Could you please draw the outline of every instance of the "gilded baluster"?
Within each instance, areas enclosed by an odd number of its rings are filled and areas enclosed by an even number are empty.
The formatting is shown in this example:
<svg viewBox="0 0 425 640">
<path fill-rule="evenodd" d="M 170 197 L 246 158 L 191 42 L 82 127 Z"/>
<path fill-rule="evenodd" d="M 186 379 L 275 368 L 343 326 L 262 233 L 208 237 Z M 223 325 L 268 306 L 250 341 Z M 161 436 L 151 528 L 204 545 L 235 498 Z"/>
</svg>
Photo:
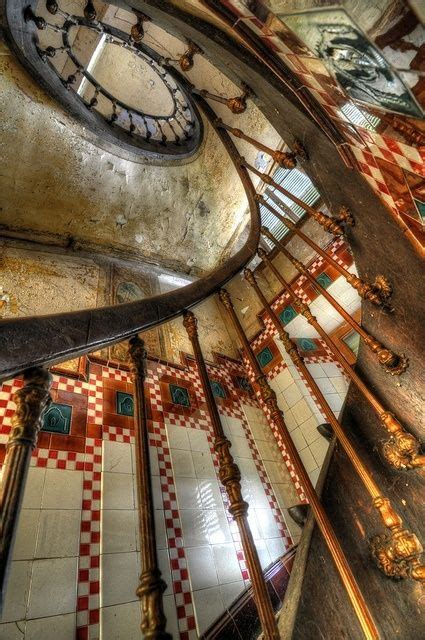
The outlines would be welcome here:
<svg viewBox="0 0 425 640">
<path fill-rule="evenodd" d="M 210 384 L 205 363 L 199 341 L 196 318 L 192 312 L 186 310 L 184 314 L 183 323 L 192 345 L 214 432 L 214 446 L 218 459 L 220 480 L 226 490 L 229 500 L 229 511 L 237 523 L 252 585 L 255 600 L 265 640 L 274 639 L 279 640 L 279 635 L 276 620 L 259 559 L 247 518 L 249 504 L 243 499 L 241 489 L 241 476 L 239 468 L 235 462 L 230 451 L 231 443 L 225 435 Z"/>
<path fill-rule="evenodd" d="M 222 288 L 218 296 L 228 313 L 254 373 L 255 379 L 259 387 L 261 398 L 269 410 L 271 418 L 278 429 L 290 458 L 296 470 L 318 525 L 351 603 L 361 626 L 365 638 L 372 639 L 378 639 L 379 635 L 366 603 L 353 575 L 336 536 L 331 523 L 322 506 L 290 435 L 277 402 L 276 394 L 271 388 L 258 362 L 236 314 L 229 293 Z"/>
<path fill-rule="evenodd" d="M 384 455 L 388 462 L 398 469 L 411 469 L 420 467 L 425 465 L 425 456 L 421 455 L 420 443 L 413 435 L 406 432 L 396 418 L 386 410 L 347 361 L 344 356 L 327 333 L 319 323 L 307 304 L 298 296 L 276 268 L 269 256 L 263 249 L 259 248 L 257 252 L 261 260 L 268 266 L 279 281 L 299 312 L 305 317 L 307 321 L 319 334 L 341 365 L 348 376 L 359 389 L 378 415 L 383 425 L 391 435 L 391 440 L 384 445 Z"/>
<path fill-rule="evenodd" d="M 23 377 L 24 386 L 15 393 L 13 399 L 16 404 L 16 409 L 12 419 L 12 426 L 6 448 L 6 452 L 1 483 L 0 504 L 1 519 L 0 524 L 0 574 L 1 604 L 3 604 L 5 595 L 8 569 L 11 559 L 20 511 L 23 496 L 32 452 L 37 446 L 38 435 L 42 425 L 42 413 L 51 400 L 50 389 L 52 382 L 52 377 L 48 370 L 38 367 L 26 370 Z"/>
<path fill-rule="evenodd" d="M 368 333 L 362 326 L 358 324 L 346 310 L 329 294 L 327 290 L 318 283 L 306 267 L 290 253 L 286 248 L 266 227 L 262 227 L 261 232 L 274 243 L 281 253 L 286 256 L 299 272 L 307 278 L 318 292 L 331 304 L 353 329 L 357 332 L 368 347 L 376 356 L 379 364 L 383 367 L 386 372 L 392 375 L 400 375 L 408 368 L 408 358 L 403 354 L 400 355 L 383 346 L 379 341 Z"/>
<path fill-rule="evenodd" d="M 239 96 L 229 98 L 225 98 L 221 96 L 211 93 L 205 89 L 200 90 L 196 90 L 203 98 L 207 98 L 223 104 L 234 114 L 240 114 L 246 111 L 247 105 L 247 99 L 251 94 L 251 90 L 244 83 L 243 88 L 243 93 Z"/>
<path fill-rule="evenodd" d="M 387 307 L 392 292 L 392 288 L 385 276 L 381 275 L 376 276 L 374 282 L 370 283 L 349 272 L 343 267 L 299 229 L 289 218 L 283 216 L 273 207 L 268 203 L 262 195 L 256 194 L 255 199 L 268 209 L 274 215 L 290 230 L 298 236 L 324 259 L 327 263 L 332 265 L 358 293 L 364 299 L 376 305 Z"/>
<path fill-rule="evenodd" d="M 193 42 L 188 42 L 188 48 L 180 57 L 178 61 L 181 69 L 184 73 L 192 69 L 194 65 L 194 56 L 197 54 L 201 54 L 202 50 Z"/>
<path fill-rule="evenodd" d="M 163 594 L 167 587 L 161 576 L 157 554 L 149 450 L 149 442 L 144 385 L 146 374 L 146 361 L 147 355 L 144 342 L 136 335 L 129 342 L 129 354 L 131 374 L 135 391 L 135 451 L 139 525 L 140 535 L 141 571 L 139 585 L 136 591 L 141 603 L 141 629 L 143 638 L 151 640 L 172 640 L 172 636 L 166 632 L 166 620 L 163 608 Z"/>
<path fill-rule="evenodd" d="M 389 499 L 381 495 L 380 490 L 366 466 L 363 462 L 331 409 L 306 365 L 298 350 L 296 343 L 292 340 L 257 284 L 254 274 L 249 269 L 245 269 L 244 275 L 253 288 L 268 314 L 290 358 L 303 375 L 321 406 L 337 438 L 363 483 L 389 532 L 379 536 L 375 536 L 371 542 L 371 551 L 375 558 L 379 567 L 388 576 L 388 569 L 382 559 L 384 551 L 380 550 L 381 556 L 377 557 L 378 539 L 382 542 L 381 546 L 387 548 L 387 555 L 394 552 L 399 554 L 394 561 L 398 563 L 403 562 L 409 563 L 410 568 L 403 577 L 409 576 L 415 579 L 421 580 L 425 571 L 425 567 L 420 564 L 420 555 L 423 549 L 416 536 L 402 526 L 402 521 L 391 505 Z M 405 551 L 401 559 L 403 546 L 410 551 Z"/>
</svg>

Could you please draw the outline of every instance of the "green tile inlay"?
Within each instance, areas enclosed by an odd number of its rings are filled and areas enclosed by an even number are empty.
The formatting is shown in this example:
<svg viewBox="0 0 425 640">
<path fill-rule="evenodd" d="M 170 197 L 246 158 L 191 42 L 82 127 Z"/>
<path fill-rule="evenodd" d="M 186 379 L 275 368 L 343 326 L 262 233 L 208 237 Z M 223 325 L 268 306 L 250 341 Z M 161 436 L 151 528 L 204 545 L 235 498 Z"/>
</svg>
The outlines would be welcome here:
<svg viewBox="0 0 425 640">
<path fill-rule="evenodd" d="M 185 407 L 189 407 L 191 406 L 188 390 L 184 387 L 178 386 L 179 385 L 170 384 L 169 386 L 173 404 L 174 403 Z"/>
<path fill-rule="evenodd" d="M 322 273 L 318 275 L 315 279 L 322 287 L 326 289 L 332 284 L 332 280 L 327 273 L 323 272 Z"/>
<path fill-rule="evenodd" d="M 288 324 L 290 322 L 297 316 L 297 312 L 295 310 L 292 305 L 288 305 L 280 312 L 279 317 L 284 325 Z"/>
<path fill-rule="evenodd" d="M 270 348 L 266 347 L 256 355 L 257 359 L 261 367 L 264 367 L 268 365 L 273 359 L 273 355 Z"/>
<path fill-rule="evenodd" d="M 226 394 L 222 384 L 214 380 L 210 380 L 210 382 L 211 388 L 215 397 L 226 398 Z"/>
<path fill-rule="evenodd" d="M 128 393 L 117 391 L 116 394 L 116 410 L 117 414 L 130 417 L 134 416 L 134 400 L 133 395 Z"/>
<path fill-rule="evenodd" d="M 414 202 L 421 218 L 424 219 L 425 219 L 425 202 L 423 202 L 420 200 L 416 198 L 414 198 Z"/>
<path fill-rule="evenodd" d="M 42 423 L 42 431 L 64 434 L 66 435 L 70 433 L 72 412 L 72 406 L 58 403 L 52 403 L 48 407 L 44 413 Z"/>
<path fill-rule="evenodd" d="M 353 354 L 357 356 L 358 354 L 360 342 L 360 338 L 359 334 L 355 331 L 351 331 L 350 333 L 343 338 L 343 341 L 353 353 Z"/>
<path fill-rule="evenodd" d="M 318 348 L 316 344 L 313 340 L 306 338 L 300 338 L 295 340 L 299 348 L 303 351 L 316 351 Z"/>
</svg>

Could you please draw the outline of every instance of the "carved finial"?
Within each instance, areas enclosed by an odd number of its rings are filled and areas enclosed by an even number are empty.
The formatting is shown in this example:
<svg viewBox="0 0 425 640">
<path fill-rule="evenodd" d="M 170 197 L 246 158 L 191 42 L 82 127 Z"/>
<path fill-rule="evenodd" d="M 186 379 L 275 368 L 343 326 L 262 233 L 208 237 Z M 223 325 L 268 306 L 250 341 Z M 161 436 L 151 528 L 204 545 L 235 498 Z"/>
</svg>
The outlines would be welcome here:
<svg viewBox="0 0 425 640">
<path fill-rule="evenodd" d="M 92 21 L 96 19 L 96 10 L 92 1 L 93 0 L 87 0 L 84 10 L 84 15 L 86 19 Z"/>
<path fill-rule="evenodd" d="M 219 292 L 219 296 L 220 300 L 224 306 L 228 309 L 233 309 L 233 306 L 230 295 L 227 291 L 226 289 L 221 289 Z"/>
<path fill-rule="evenodd" d="M 50 389 L 52 382 L 52 376 L 48 370 L 40 367 L 35 367 L 25 371 L 23 376 L 24 382 L 24 386 L 15 393 L 13 398 L 16 405 L 16 411 L 12 418 L 12 428 L 7 445 L 7 447 L 17 444 L 29 444 L 34 449 L 37 441 L 38 433 L 41 428 L 41 418 L 44 410 L 51 400 L 50 395 Z"/>
<path fill-rule="evenodd" d="M 140 43 L 144 36 L 144 28 L 143 23 L 151 20 L 150 18 L 141 12 L 137 12 L 137 23 L 132 26 L 130 33 L 131 37 L 136 43 Z"/>
<path fill-rule="evenodd" d="M 147 371 L 147 353 L 144 341 L 137 335 L 129 339 L 129 351 L 128 351 L 130 362 L 130 369 L 132 377 L 139 376 L 143 380 L 145 379 Z"/>
<path fill-rule="evenodd" d="M 246 268 L 244 270 L 244 277 L 247 281 L 250 284 L 254 286 L 256 285 L 256 281 L 253 273 L 250 269 Z"/>
<path fill-rule="evenodd" d="M 202 53 L 201 49 L 193 42 L 188 42 L 188 49 L 181 55 L 179 59 L 179 63 L 181 70 L 185 72 L 189 71 L 193 67 L 194 63 L 194 55 L 198 53 Z"/>
<path fill-rule="evenodd" d="M 190 311 L 186 310 L 183 314 L 183 324 L 188 334 L 189 338 L 197 337 L 198 333 L 197 328 L 197 319 L 194 314 Z"/>
</svg>

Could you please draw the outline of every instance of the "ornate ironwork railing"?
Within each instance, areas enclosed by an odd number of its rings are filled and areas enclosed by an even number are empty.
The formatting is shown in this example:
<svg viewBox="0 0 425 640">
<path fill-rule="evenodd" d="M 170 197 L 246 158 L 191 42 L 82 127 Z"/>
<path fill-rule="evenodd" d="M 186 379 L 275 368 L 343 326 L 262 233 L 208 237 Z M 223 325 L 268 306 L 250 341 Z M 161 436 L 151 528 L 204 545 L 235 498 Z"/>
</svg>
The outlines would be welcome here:
<svg viewBox="0 0 425 640">
<path fill-rule="evenodd" d="M 137 24 L 127 33 L 99 19 L 95 12 L 87 11 L 82 2 L 80 15 L 68 13 L 56 2 L 25 3 L 19 0 L 6 5 L 6 17 L 12 40 L 11 44 L 25 65 L 49 92 L 93 131 L 101 136 L 99 143 L 109 141 L 135 154 L 150 153 L 162 157 L 183 158 L 192 154 L 198 149 L 202 138 L 202 123 L 192 98 L 165 59 L 143 42 L 143 21 L 139 18 Z M 107 45 L 123 50 L 135 60 L 123 59 L 122 66 L 107 68 L 101 59 Z M 156 109 L 143 108 L 143 81 L 149 100 L 153 103 L 157 91 Z M 129 65 L 133 67 L 135 72 L 130 76 Z"/>
</svg>

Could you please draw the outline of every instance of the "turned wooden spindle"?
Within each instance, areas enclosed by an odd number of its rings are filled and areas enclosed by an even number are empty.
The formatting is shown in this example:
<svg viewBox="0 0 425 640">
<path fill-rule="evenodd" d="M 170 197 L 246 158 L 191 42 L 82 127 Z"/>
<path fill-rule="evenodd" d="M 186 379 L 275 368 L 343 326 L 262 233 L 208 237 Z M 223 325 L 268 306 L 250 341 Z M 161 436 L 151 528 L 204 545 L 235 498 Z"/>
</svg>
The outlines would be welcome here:
<svg viewBox="0 0 425 640">
<path fill-rule="evenodd" d="M 241 130 L 230 126 L 226 124 L 218 117 L 215 122 L 216 126 L 227 131 L 237 138 L 245 140 L 261 151 L 271 156 L 274 161 L 281 166 L 288 169 L 293 169 L 297 164 L 296 156 L 305 157 L 305 151 L 299 143 L 296 143 L 294 152 L 285 152 L 278 150 L 274 150 L 268 147 L 259 141 L 254 139 L 246 134 Z"/>
<path fill-rule="evenodd" d="M 26 370 L 23 377 L 24 386 L 14 394 L 13 399 L 16 405 L 16 409 L 11 421 L 12 425 L 7 444 L 1 482 L 0 499 L 0 610 L 3 605 L 7 586 L 7 577 L 12 555 L 15 536 L 31 458 L 32 451 L 36 448 L 39 432 L 42 426 L 42 415 L 45 408 L 51 401 L 50 390 L 52 382 L 52 377 L 49 371 L 39 367 Z"/>
<path fill-rule="evenodd" d="M 136 591 L 141 603 L 141 629 L 143 638 L 151 640 L 172 640 L 172 636 L 166 632 L 166 620 L 163 607 L 163 594 L 167 586 L 162 578 L 158 563 L 155 529 L 153 497 L 149 451 L 149 440 L 144 382 L 146 377 L 146 361 L 147 355 L 144 342 L 136 335 L 129 342 L 129 353 L 131 376 L 134 384 L 135 398 L 135 451 L 140 539 L 141 571 L 139 585 Z"/>
<path fill-rule="evenodd" d="M 352 215 L 346 207 L 341 207 L 339 213 L 335 216 L 331 217 L 312 207 L 286 189 L 280 184 L 274 181 L 272 177 L 260 171 L 253 166 L 246 162 L 245 158 L 240 158 L 241 165 L 261 178 L 262 181 L 280 192 L 299 206 L 312 218 L 328 232 L 336 236 L 344 235 L 344 230 L 340 223 L 344 222 L 350 226 L 354 226 L 354 220 Z"/>
<path fill-rule="evenodd" d="M 384 368 L 386 372 L 392 375 L 400 375 L 408 368 L 408 358 L 403 354 L 400 355 L 383 346 L 379 341 L 368 333 L 336 300 L 314 277 L 307 268 L 288 251 L 281 241 L 277 240 L 267 227 L 261 227 L 262 234 L 271 240 L 283 255 L 294 265 L 296 269 L 310 281 L 318 293 L 322 294 L 325 298 L 360 336 L 363 341 L 376 357 L 380 365 Z"/>
<path fill-rule="evenodd" d="M 258 555 L 248 521 L 248 503 L 243 499 L 241 489 L 241 476 L 240 471 L 230 452 L 231 443 L 224 433 L 217 407 L 211 387 L 199 340 L 197 326 L 197 319 L 191 311 L 185 311 L 183 323 L 191 342 L 214 433 L 214 447 L 217 454 L 219 465 L 219 478 L 226 490 L 230 502 L 229 511 L 237 524 L 246 561 L 253 589 L 254 596 L 261 624 L 264 639 L 279 639 L 277 624 L 272 605 Z"/>
<path fill-rule="evenodd" d="M 400 423 L 391 412 L 387 411 L 381 403 L 351 366 L 329 335 L 323 328 L 312 313 L 309 306 L 295 293 L 293 287 L 287 282 L 276 268 L 265 250 L 260 247 L 257 252 L 261 260 L 268 266 L 279 281 L 298 311 L 317 332 L 335 356 L 347 375 L 362 393 L 379 417 L 385 429 L 391 434 L 391 438 L 384 446 L 384 455 L 387 461 L 398 469 L 411 469 L 425 466 L 425 456 L 421 454 L 421 446 L 416 437 L 405 431 Z"/>
<path fill-rule="evenodd" d="M 296 367 L 303 375 L 313 394 L 321 406 L 338 440 L 370 496 L 374 505 L 378 512 L 384 525 L 388 528 L 390 532 L 375 537 L 371 543 L 371 552 L 380 569 L 388 576 L 411 577 L 416 580 L 422 581 L 425 573 L 425 566 L 421 565 L 420 558 L 423 549 L 415 534 L 403 528 L 402 520 L 391 504 L 388 498 L 382 495 L 379 488 L 339 421 L 335 416 L 300 354 L 297 345 L 290 337 L 259 287 L 254 275 L 249 269 L 245 269 L 245 277 L 254 290 L 271 320 L 287 353 Z"/>
<path fill-rule="evenodd" d="M 379 306 L 386 306 L 393 290 L 384 275 L 378 275 L 372 284 L 364 281 L 354 274 L 350 273 L 298 228 L 292 221 L 285 217 L 276 209 L 269 204 L 262 195 L 256 194 L 255 199 L 264 206 L 280 220 L 285 226 L 299 237 L 324 259 L 327 263 L 333 266 L 358 293 L 362 298 Z"/>
<path fill-rule="evenodd" d="M 360 624 L 365 637 L 369 639 L 378 639 L 379 635 L 366 603 L 354 577 L 333 529 L 332 525 L 322 506 L 290 435 L 277 402 L 276 394 L 271 388 L 257 360 L 234 309 L 229 293 L 223 289 L 219 292 L 219 297 L 229 316 L 253 371 L 255 379 L 259 387 L 261 397 L 270 412 L 271 418 L 275 424 L 283 441 L 288 454 L 297 472 L 319 528 L 322 534 Z"/>
</svg>

